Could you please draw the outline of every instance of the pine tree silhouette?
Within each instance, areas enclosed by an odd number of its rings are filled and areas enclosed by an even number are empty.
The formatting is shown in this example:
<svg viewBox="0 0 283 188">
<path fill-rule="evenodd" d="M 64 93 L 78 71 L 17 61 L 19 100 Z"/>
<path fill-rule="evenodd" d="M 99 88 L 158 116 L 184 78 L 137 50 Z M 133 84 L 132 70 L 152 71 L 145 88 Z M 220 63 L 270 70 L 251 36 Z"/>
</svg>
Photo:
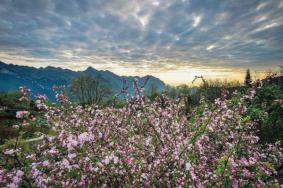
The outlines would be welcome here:
<svg viewBox="0 0 283 188">
<path fill-rule="evenodd" d="M 250 87 L 252 83 L 252 81 L 250 71 L 251 70 L 247 69 L 244 83 L 245 83 L 245 85 Z"/>
</svg>

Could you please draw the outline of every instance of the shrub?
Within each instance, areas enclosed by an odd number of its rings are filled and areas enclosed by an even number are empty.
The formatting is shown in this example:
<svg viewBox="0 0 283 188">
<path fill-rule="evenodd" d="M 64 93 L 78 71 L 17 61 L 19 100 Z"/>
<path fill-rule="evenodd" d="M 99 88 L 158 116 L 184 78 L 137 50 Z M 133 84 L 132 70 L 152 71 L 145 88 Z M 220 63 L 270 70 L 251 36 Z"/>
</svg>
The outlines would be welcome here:
<svg viewBox="0 0 283 188">
<path fill-rule="evenodd" d="M 274 143 L 277 141 L 281 141 L 281 144 L 283 144 L 283 115 L 282 117 L 283 111 L 283 94 L 281 89 L 277 85 L 271 84 L 267 84 L 258 90 L 257 94 L 249 106 L 247 112 L 247 117 L 249 117 L 256 121 L 257 121 L 259 129 L 259 135 L 261 139 L 261 142 L 268 143 Z"/>
</svg>

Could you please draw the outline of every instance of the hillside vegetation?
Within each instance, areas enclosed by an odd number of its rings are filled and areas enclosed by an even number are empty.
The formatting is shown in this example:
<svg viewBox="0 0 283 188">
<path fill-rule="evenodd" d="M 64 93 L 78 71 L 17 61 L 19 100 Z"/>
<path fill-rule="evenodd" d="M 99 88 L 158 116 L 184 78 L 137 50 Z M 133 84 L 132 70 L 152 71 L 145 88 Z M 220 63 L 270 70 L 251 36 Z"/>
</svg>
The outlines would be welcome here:
<svg viewBox="0 0 283 188">
<path fill-rule="evenodd" d="M 59 104 L 49 102 L 46 96 L 41 95 L 32 103 L 29 98 L 31 92 L 25 88 L 21 88 L 21 96 L 13 95 L 9 97 L 20 97 L 20 103 L 11 105 L 22 109 L 16 112 L 17 123 L 12 126 L 16 133 L 15 139 L 9 139 L 1 146 L 0 161 L 0 187 L 63 187 L 122 186 L 191 187 L 257 187 L 268 186 L 279 187 L 283 160 L 282 149 L 280 143 L 282 132 L 282 91 L 278 85 L 272 83 L 272 77 L 263 82 L 259 80 L 250 87 L 241 87 L 241 91 L 234 91 L 230 93 L 224 89 L 220 92 L 220 96 L 214 100 L 206 96 L 212 87 L 205 85 L 206 89 L 192 92 L 187 95 L 185 90 L 175 99 L 164 94 L 157 95 L 151 99 L 143 95 L 143 89 L 139 87 L 136 79 L 134 83 L 135 95 L 127 98 L 125 103 L 120 107 L 111 106 L 101 107 L 90 105 L 83 106 L 70 102 L 64 92 L 58 91 L 56 96 Z M 188 100 L 194 96 L 200 97 L 200 101 L 188 110 Z M 30 134 L 29 129 L 40 128 L 34 134 Z M 6 104 L 14 102 L 5 101 Z"/>
</svg>

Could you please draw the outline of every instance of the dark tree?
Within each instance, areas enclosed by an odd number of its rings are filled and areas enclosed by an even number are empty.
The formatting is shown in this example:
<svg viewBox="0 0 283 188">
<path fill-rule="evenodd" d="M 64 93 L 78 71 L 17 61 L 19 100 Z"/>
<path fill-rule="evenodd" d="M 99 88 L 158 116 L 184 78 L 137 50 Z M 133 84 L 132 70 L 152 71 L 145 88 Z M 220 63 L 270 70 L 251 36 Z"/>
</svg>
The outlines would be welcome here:
<svg viewBox="0 0 283 188">
<path fill-rule="evenodd" d="M 87 75 L 83 75 L 79 77 L 73 80 L 72 79 L 71 87 L 71 91 L 72 93 L 79 102 L 84 105 L 87 104 L 100 104 L 112 94 L 111 85 L 104 79 L 99 76 L 97 77 L 92 77 Z"/>
<path fill-rule="evenodd" d="M 250 71 L 251 70 L 247 69 L 244 83 L 245 83 L 245 85 L 250 87 L 252 83 L 252 81 Z"/>
</svg>

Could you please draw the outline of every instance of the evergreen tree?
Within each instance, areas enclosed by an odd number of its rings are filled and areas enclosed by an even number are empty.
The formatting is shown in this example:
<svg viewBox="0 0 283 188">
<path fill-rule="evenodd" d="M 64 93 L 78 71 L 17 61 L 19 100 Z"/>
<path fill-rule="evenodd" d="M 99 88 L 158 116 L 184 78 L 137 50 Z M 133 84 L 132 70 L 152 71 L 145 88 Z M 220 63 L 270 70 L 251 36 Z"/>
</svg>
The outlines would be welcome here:
<svg viewBox="0 0 283 188">
<path fill-rule="evenodd" d="M 244 83 L 245 83 L 245 85 L 250 87 L 252 83 L 252 81 L 250 71 L 251 70 L 247 69 Z"/>
</svg>

